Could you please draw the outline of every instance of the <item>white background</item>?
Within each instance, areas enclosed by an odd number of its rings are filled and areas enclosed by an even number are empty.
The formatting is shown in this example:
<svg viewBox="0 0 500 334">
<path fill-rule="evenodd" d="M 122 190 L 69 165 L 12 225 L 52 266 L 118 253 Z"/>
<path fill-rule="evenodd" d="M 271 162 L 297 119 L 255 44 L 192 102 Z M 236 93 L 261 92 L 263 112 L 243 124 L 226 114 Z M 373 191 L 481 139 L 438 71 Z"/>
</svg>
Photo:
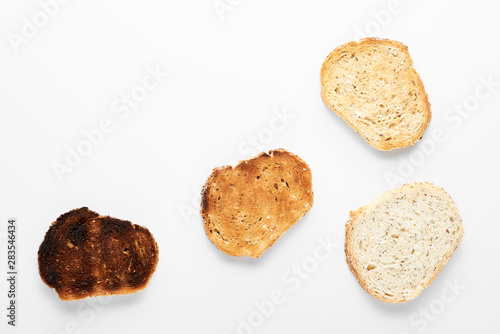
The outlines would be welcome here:
<svg viewBox="0 0 500 334">
<path fill-rule="evenodd" d="M 1 278 L 1 333 L 140 333 L 160 329 L 165 333 L 459 333 L 496 331 L 498 314 L 499 201 L 500 197 L 498 127 L 500 119 L 500 43 L 500 6 L 498 1 L 401 1 L 394 9 L 390 1 L 249 1 L 225 0 L 232 9 L 219 15 L 212 0 L 172 1 L 148 0 L 68 1 L 44 24 L 38 1 L 0 1 L 0 216 L 0 233 L 5 233 L 8 217 L 19 219 L 19 271 L 18 328 L 7 328 L 5 312 L 7 285 Z M 445 188 L 457 203 L 466 230 L 463 242 L 434 282 L 417 299 L 403 304 L 385 304 L 364 292 L 348 269 L 343 251 L 344 225 L 350 212 L 394 186 L 387 177 L 400 174 L 399 183 L 414 180 L 433 182 Z M 432 121 L 422 140 L 411 148 L 381 153 L 367 144 L 320 100 L 319 72 L 324 59 L 335 47 L 358 38 L 362 34 L 391 38 L 406 43 L 432 103 Z M 260 137 L 260 151 L 283 147 L 303 158 L 312 167 L 315 202 L 312 210 L 259 259 L 233 258 L 217 250 L 205 236 L 199 214 L 199 191 L 213 168 L 251 157 L 249 137 Z M 135 295 L 63 303 L 39 278 L 36 253 L 47 229 L 60 214 L 81 206 L 147 227 L 154 235 L 160 247 L 160 263 L 147 289 Z M 69 148 L 74 149 L 86 139 L 82 132 L 97 128 L 103 119 L 110 119 L 114 127 L 60 182 L 53 168 L 54 163 L 64 164 Z M 123 95 L 139 90 L 148 67 L 170 73 L 126 118 L 114 108 Z M 298 288 L 281 278 L 294 266 L 311 265 L 319 240 L 332 240 L 340 245 L 311 271 Z M 241 320 L 259 319 L 254 302 L 268 299 L 273 290 L 283 291 L 285 300 L 256 327 L 237 330 Z M 9 38 L 22 34 L 23 26 L 39 14 L 42 27 L 15 49 Z M 294 117 L 269 131 L 277 110 L 285 110 Z M 1 268 L 6 268 L 5 234 L 1 246 Z M 455 293 L 446 287 L 454 282 L 466 287 Z M 484 79 L 498 82 L 490 91 L 483 83 Z"/>
</svg>

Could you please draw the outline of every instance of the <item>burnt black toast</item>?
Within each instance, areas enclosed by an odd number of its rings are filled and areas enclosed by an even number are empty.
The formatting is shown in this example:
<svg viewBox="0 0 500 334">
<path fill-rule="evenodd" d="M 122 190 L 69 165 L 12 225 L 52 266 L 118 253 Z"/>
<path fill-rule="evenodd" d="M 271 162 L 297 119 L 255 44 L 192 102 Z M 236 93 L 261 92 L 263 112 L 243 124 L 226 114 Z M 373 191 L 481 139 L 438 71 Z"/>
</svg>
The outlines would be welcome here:
<svg viewBox="0 0 500 334">
<path fill-rule="evenodd" d="M 76 300 L 97 296 L 135 293 L 145 288 L 152 276 L 157 266 L 159 254 L 158 247 L 151 233 L 145 228 L 126 221 L 107 216 L 101 216 L 86 207 L 82 207 L 63 214 L 53 223 L 47 232 L 38 252 L 39 272 L 42 279 L 49 287 L 54 288 L 62 300 Z"/>
</svg>

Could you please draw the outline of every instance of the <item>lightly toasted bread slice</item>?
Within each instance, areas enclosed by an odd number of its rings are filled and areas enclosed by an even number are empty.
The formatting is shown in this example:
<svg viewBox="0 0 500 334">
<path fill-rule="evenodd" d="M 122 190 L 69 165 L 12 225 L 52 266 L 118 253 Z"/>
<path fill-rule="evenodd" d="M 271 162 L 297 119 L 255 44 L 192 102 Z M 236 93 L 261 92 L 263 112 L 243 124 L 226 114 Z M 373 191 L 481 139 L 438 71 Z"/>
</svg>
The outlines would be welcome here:
<svg viewBox="0 0 500 334">
<path fill-rule="evenodd" d="M 430 104 L 420 76 L 413 67 L 413 62 L 405 45 L 399 42 L 386 39 L 366 38 L 356 42 L 351 42 L 338 47 L 328 55 L 322 66 L 320 76 L 322 89 L 321 94 L 323 101 L 363 138 L 372 146 L 383 151 L 407 147 L 414 144 L 421 138 L 431 119 L 431 113 Z"/>
<path fill-rule="evenodd" d="M 262 153 L 250 159 L 241 161 L 235 166 L 227 166 L 215 168 L 203 187 L 201 209 L 206 234 L 215 246 L 227 254 L 240 257 L 246 255 L 253 258 L 259 257 L 270 247 L 292 226 L 310 210 L 313 204 L 312 180 L 309 166 L 297 156 L 283 149 L 277 149 L 266 153 Z"/>
<path fill-rule="evenodd" d="M 135 293 L 145 288 L 152 276 L 157 266 L 159 253 L 157 244 L 148 229 L 131 223 L 127 221 L 106 216 L 102 216 L 84 207 L 67 212 L 60 216 L 51 226 L 47 232 L 38 252 L 39 272 L 42 279 L 48 286 L 55 289 L 60 299 L 67 301 L 106 295 L 114 295 Z"/>
<path fill-rule="evenodd" d="M 430 183 L 413 182 L 384 193 L 372 201 L 369 205 L 352 212 L 346 226 L 346 240 L 345 245 L 346 259 L 350 269 L 362 287 L 371 295 L 385 302 L 394 303 L 406 302 L 415 298 L 432 282 L 445 265 L 463 238 L 463 224 L 452 198 L 442 189 Z"/>
</svg>

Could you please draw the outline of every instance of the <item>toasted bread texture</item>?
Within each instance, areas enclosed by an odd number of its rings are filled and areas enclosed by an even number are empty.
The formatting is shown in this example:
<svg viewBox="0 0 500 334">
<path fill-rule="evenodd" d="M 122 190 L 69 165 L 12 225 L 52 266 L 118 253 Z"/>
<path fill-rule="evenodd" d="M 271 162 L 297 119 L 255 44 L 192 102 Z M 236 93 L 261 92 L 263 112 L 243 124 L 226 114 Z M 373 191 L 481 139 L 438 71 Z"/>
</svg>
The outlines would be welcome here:
<svg viewBox="0 0 500 334">
<path fill-rule="evenodd" d="M 406 302 L 415 298 L 432 282 L 445 265 L 461 241 L 464 233 L 462 222 L 457 209 L 451 198 L 444 190 L 429 183 L 413 182 L 384 193 L 374 200 L 369 205 L 352 212 L 346 226 L 346 240 L 345 245 L 346 259 L 350 269 L 360 284 L 368 293 L 385 302 L 394 303 Z"/>
<path fill-rule="evenodd" d="M 247 160 L 241 161 L 235 166 L 227 166 L 215 168 L 203 187 L 201 209 L 206 234 L 215 246 L 227 254 L 240 257 L 245 255 L 254 258 L 259 257 L 270 247 L 292 226 L 311 209 L 313 202 L 313 197 L 311 173 L 309 166 L 297 156 L 283 149 L 278 149 L 257 156 Z"/>
<path fill-rule="evenodd" d="M 135 293 L 146 287 L 156 268 L 159 254 L 158 247 L 151 233 L 145 228 L 126 221 L 106 216 L 102 216 L 84 207 L 63 214 L 53 223 L 46 234 L 38 252 L 39 272 L 42 279 L 48 286 L 55 289 L 60 299 L 67 301 L 106 295 L 114 295 Z"/>
<path fill-rule="evenodd" d="M 414 144 L 421 138 L 431 119 L 431 113 L 430 104 L 420 76 L 413 67 L 413 63 L 406 46 L 401 43 L 386 39 L 367 38 L 357 42 L 351 42 L 340 46 L 330 53 L 322 65 L 320 77 L 322 89 L 321 94 L 323 101 L 363 138 L 372 146 L 383 151 L 407 147 Z"/>
</svg>

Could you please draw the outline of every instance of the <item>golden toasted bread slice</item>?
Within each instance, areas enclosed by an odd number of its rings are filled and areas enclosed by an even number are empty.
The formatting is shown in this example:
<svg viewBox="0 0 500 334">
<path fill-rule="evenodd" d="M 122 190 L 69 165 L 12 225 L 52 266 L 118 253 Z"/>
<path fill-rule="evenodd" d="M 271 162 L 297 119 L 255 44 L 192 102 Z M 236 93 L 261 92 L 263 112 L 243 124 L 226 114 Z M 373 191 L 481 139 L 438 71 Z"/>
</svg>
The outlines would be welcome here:
<svg viewBox="0 0 500 334">
<path fill-rule="evenodd" d="M 431 119 L 431 112 L 426 91 L 419 75 L 413 67 L 413 63 L 406 46 L 401 43 L 385 39 L 367 38 L 357 42 L 350 42 L 337 48 L 329 54 L 322 66 L 320 75 L 322 88 L 321 94 L 323 101 L 373 147 L 383 151 L 411 146 L 421 138 Z"/>
<path fill-rule="evenodd" d="M 257 156 L 247 160 L 241 161 L 234 167 L 228 166 L 215 168 L 203 187 L 202 196 L 201 214 L 204 220 L 205 232 L 214 245 L 227 254 L 234 256 L 247 256 L 255 258 L 259 257 L 270 247 L 293 225 L 310 210 L 313 204 L 313 198 L 311 172 L 308 165 L 297 156 L 283 149 L 278 149 Z"/>
<path fill-rule="evenodd" d="M 54 288 L 62 300 L 76 300 L 94 296 L 125 294 L 134 293 L 146 287 L 156 268 L 159 254 L 157 245 L 151 233 L 145 228 L 120 219 L 100 215 L 83 207 L 61 215 L 51 226 L 46 234 L 38 252 L 39 272 L 42 279 L 49 287 Z"/>
</svg>

